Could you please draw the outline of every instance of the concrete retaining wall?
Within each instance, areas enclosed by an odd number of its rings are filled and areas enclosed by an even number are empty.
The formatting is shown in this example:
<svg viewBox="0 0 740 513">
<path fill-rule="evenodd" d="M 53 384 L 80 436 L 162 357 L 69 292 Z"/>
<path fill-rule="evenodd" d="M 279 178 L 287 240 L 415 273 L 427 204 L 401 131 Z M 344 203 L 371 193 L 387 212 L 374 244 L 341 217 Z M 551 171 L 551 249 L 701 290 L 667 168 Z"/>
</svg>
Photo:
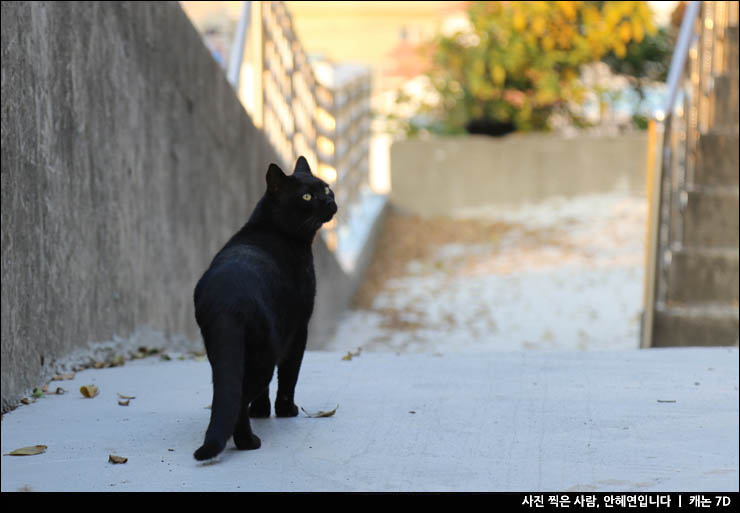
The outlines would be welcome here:
<svg viewBox="0 0 740 513">
<path fill-rule="evenodd" d="M 450 215 L 462 210 L 481 206 L 532 203 L 554 196 L 572 197 L 577 195 L 622 191 L 644 194 L 646 163 L 647 140 L 644 132 L 610 137 L 581 137 L 570 139 L 550 134 L 515 134 L 499 139 L 482 136 L 449 137 L 395 142 L 391 149 L 391 201 L 396 208 L 423 215 Z"/>
<path fill-rule="evenodd" d="M 264 189 L 264 173 L 276 154 L 246 114 L 217 64 L 176 2 L 2 2 L 2 411 L 9 409 L 31 387 L 41 385 L 60 360 L 96 342 L 115 340 L 136 344 L 138 332 L 156 333 L 171 348 L 202 344 L 193 316 L 192 289 L 214 254 L 245 221 Z M 310 344 L 316 348 L 330 332 L 350 293 L 348 280 L 320 239 L 316 244 L 319 291 Z"/>
</svg>

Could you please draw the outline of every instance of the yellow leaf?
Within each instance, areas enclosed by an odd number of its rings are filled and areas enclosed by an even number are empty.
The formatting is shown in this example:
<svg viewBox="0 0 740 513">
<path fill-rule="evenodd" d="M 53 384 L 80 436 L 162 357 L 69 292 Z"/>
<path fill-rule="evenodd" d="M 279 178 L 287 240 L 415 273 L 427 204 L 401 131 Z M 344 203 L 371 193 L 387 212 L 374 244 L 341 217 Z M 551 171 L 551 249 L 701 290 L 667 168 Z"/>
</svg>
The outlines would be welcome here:
<svg viewBox="0 0 740 513">
<path fill-rule="evenodd" d="M 640 42 L 644 39 L 644 30 L 642 26 L 639 22 L 635 20 L 632 24 L 632 31 L 634 40 L 639 43 Z"/>
<path fill-rule="evenodd" d="M 545 32 L 546 28 L 546 23 L 545 19 L 541 17 L 538 17 L 533 20 L 532 27 L 533 32 L 538 36 L 540 36 Z"/>
<path fill-rule="evenodd" d="M 573 2 L 569 1 L 561 1 L 556 3 L 568 19 L 573 20 L 576 16 L 576 12 L 573 6 Z"/>
<path fill-rule="evenodd" d="M 361 348 L 358 348 L 356 352 L 354 352 L 348 351 L 346 355 L 342 357 L 342 360 L 348 361 L 352 360 L 353 357 L 358 356 L 359 356 L 361 352 Z"/>
<path fill-rule="evenodd" d="M 632 36 L 632 31 L 631 24 L 625 21 L 619 25 L 619 35 L 621 40 L 625 43 L 629 42 Z"/>
<path fill-rule="evenodd" d="M 526 21 L 523 15 L 519 13 L 516 13 L 513 17 L 513 25 L 516 31 L 522 31 L 525 29 L 526 25 Z"/>
<path fill-rule="evenodd" d="M 492 76 L 494 83 L 500 86 L 504 84 L 506 76 L 506 72 L 504 68 L 499 65 L 494 65 L 492 72 Z"/>
<path fill-rule="evenodd" d="M 304 409 L 302 407 L 301 410 L 310 418 L 317 418 L 330 417 L 334 415 L 337 410 L 339 405 L 337 405 L 333 410 L 327 411 L 319 411 L 315 413 L 310 413 Z"/>
<path fill-rule="evenodd" d="M 37 455 L 42 453 L 46 451 L 47 447 L 46 445 L 37 445 L 33 446 L 29 446 L 17 449 L 5 455 L 22 456 Z"/>
<path fill-rule="evenodd" d="M 98 395 L 99 391 L 98 387 L 94 385 L 85 385 L 80 388 L 80 391 L 84 397 L 88 398 L 92 398 Z"/>
<path fill-rule="evenodd" d="M 615 45 L 614 50 L 616 55 L 621 58 L 625 57 L 626 53 L 626 49 L 625 45 L 618 41 Z"/>
</svg>

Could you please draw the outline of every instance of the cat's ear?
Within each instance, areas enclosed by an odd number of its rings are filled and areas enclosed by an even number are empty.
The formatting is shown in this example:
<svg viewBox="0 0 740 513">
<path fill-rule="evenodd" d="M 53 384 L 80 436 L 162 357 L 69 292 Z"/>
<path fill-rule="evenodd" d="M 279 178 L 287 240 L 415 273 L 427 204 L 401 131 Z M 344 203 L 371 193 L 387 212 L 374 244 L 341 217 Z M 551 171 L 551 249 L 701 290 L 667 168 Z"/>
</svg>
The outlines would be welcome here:
<svg viewBox="0 0 740 513">
<path fill-rule="evenodd" d="M 278 165 L 274 163 L 271 163 L 268 168 L 267 175 L 266 173 L 267 190 L 271 193 L 275 193 L 279 192 L 282 187 L 283 183 L 287 177 Z"/>
<path fill-rule="evenodd" d="M 304 156 L 300 156 L 297 161 L 294 171 L 294 174 L 299 173 L 309 174 L 307 175 L 313 176 L 311 170 L 307 161 Z"/>
</svg>

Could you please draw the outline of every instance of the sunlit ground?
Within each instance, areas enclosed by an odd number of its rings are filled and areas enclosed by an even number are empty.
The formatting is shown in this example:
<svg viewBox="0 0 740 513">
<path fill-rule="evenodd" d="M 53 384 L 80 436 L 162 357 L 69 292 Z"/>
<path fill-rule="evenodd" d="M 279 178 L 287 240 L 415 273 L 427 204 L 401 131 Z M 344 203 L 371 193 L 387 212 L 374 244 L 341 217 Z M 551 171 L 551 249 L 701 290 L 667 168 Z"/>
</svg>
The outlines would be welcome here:
<svg viewBox="0 0 740 513">
<path fill-rule="evenodd" d="M 637 348 L 638 342 L 643 280 L 646 201 L 641 197 L 614 194 L 555 200 L 515 210 L 485 209 L 463 213 L 466 219 L 428 219 L 392 214 L 387 221 L 366 280 L 356 299 L 356 308 L 346 315 L 328 349 L 346 351 L 358 350 L 408 352 L 508 351 L 541 349 L 608 350 Z"/>
</svg>

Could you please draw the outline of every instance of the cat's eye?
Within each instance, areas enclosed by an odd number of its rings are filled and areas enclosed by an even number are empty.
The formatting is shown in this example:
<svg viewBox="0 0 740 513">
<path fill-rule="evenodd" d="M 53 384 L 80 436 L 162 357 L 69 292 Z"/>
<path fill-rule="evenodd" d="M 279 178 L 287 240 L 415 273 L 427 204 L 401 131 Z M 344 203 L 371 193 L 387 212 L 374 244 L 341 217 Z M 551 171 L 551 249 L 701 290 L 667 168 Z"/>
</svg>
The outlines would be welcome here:
<svg viewBox="0 0 740 513">
<path fill-rule="evenodd" d="M 327 187 L 325 187 L 325 194 L 328 195 L 330 194 L 330 189 L 327 185 Z"/>
<path fill-rule="evenodd" d="M 306 201 L 310 201 L 312 197 L 311 194 L 307 193 L 302 196 L 302 199 Z"/>
</svg>

